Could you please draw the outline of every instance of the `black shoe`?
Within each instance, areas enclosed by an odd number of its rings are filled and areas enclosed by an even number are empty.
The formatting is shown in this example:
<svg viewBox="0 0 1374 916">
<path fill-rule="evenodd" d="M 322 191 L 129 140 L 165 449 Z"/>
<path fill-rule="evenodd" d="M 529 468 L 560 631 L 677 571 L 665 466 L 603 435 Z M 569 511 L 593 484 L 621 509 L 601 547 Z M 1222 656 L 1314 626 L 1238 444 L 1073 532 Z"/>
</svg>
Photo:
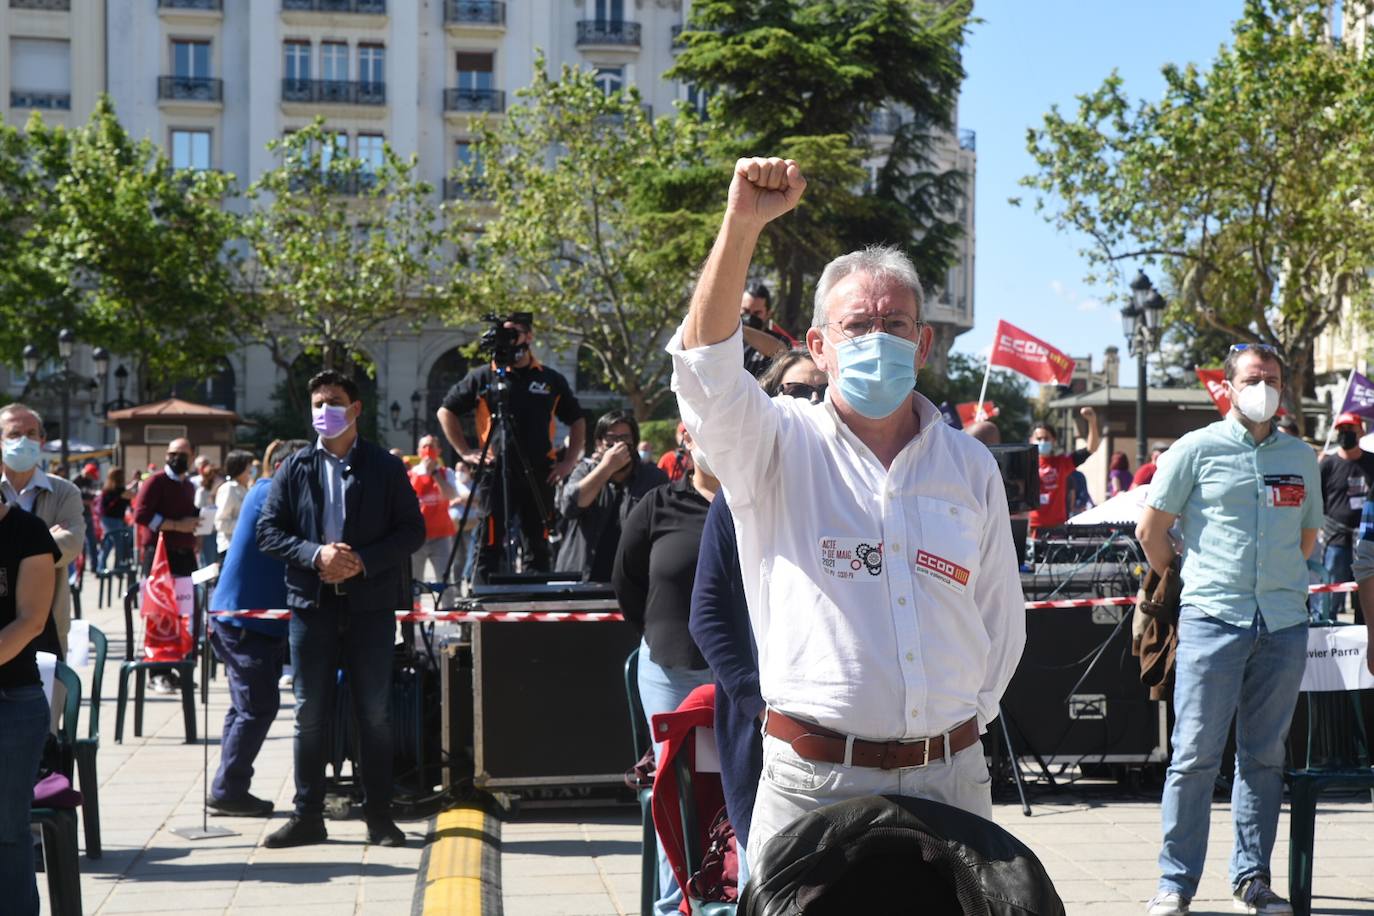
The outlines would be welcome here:
<svg viewBox="0 0 1374 916">
<path fill-rule="evenodd" d="M 368 821 L 368 840 L 370 844 L 386 847 L 403 847 L 406 843 L 405 835 L 390 818 Z"/>
<path fill-rule="evenodd" d="M 271 834 L 264 840 L 263 845 L 268 848 L 284 848 L 321 843 L 327 841 L 327 834 L 322 818 L 304 818 L 300 816 L 292 816 L 286 824 Z"/>
<path fill-rule="evenodd" d="M 254 796 L 246 793 L 242 798 L 234 799 L 210 799 L 208 803 L 209 810 L 213 813 L 226 816 L 253 817 L 269 817 L 273 813 L 274 807 L 272 802 Z"/>
</svg>

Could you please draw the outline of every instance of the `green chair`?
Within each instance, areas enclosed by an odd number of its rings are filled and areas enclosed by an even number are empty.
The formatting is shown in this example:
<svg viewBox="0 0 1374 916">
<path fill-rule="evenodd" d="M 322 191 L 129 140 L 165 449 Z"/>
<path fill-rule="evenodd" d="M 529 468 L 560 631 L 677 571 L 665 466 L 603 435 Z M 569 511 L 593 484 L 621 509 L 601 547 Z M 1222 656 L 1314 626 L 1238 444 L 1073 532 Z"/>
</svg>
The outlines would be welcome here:
<svg viewBox="0 0 1374 916">
<path fill-rule="evenodd" d="M 64 774 L 68 781 L 68 788 L 57 796 L 60 800 L 49 805 L 39 805 L 31 808 L 31 824 L 39 827 L 42 838 L 44 871 L 47 877 L 51 910 L 55 916 L 79 916 L 82 912 L 76 814 L 72 803 L 79 804 L 80 796 L 69 789 L 70 772 Z M 56 680 L 63 684 L 66 694 L 58 736 L 59 747 L 68 752 L 74 745 L 81 702 L 81 682 L 79 676 L 65 663 L 58 661 L 56 665 Z"/>
<path fill-rule="evenodd" d="M 102 545 L 97 557 L 104 555 L 113 557 L 114 563 L 107 567 L 96 565 L 95 572 L 98 584 L 98 607 L 104 608 L 130 586 L 134 584 L 137 578 L 137 565 L 134 558 L 133 530 L 126 530 L 106 532 L 102 539 Z"/>
<path fill-rule="evenodd" d="M 1285 770 L 1290 795 L 1289 897 L 1296 916 L 1309 916 L 1311 909 L 1316 808 L 1319 795 L 1325 791 L 1348 789 L 1366 789 L 1374 799 L 1374 769 L 1371 765 L 1369 738 L 1365 731 L 1360 691 L 1301 694 L 1299 702 L 1306 705 L 1307 721 L 1306 759 L 1303 767 Z"/>
<path fill-rule="evenodd" d="M 638 796 L 641 812 L 641 913 L 647 915 L 652 913 L 659 894 L 657 860 L 657 840 L 652 813 L 652 788 L 639 789 Z M 636 647 L 629 655 L 625 663 L 624 674 L 631 724 L 634 760 L 638 761 L 652 745 L 638 687 L 637 674 L 640 648 Z"/>
<path fill-rule="evenodd" d="M 105 634 L 95 626 L 89 626 L 91 645 L 95 655 L 88 706 L 89 710 L 87 736 L 74 739 L 74 751 L 80 790 L 83 796 L 82 817 L 86 843 L 86 856 L 91 859 L 99 859 L 102 855 L 98 795 L 98 781 L 96 773 L 96 758 L 99 747 L 99 719 L 103 674 L 108 651 L 108 640 Z"/>
<path fill-rule="evenodd" d="M 177 672 L 180 681 L 186 744 L 195 743 L 197 735 L 195 701 L 195 672 L 197 665 L 197 652 L 200 635 L 200 609 L 196 608 L 192 615 L 192 649 L 185 658 L 175 661 L 151 661 L 135 659 L 136 630 L 134 624 L 135 609 L 141 588 L 136 583 L 127 590 L 124 597 L 125 640 L 125 660 L 120 667 L 115 726 L 115 743 L 122 743 L 125 710 L 128 702 L 128 681 L 132 674 L 135 678 L 134 713 L 134 737 L 142 736 L 143 713 L 146 691 L 146 678 L 149 673 Z"/>
</svg>

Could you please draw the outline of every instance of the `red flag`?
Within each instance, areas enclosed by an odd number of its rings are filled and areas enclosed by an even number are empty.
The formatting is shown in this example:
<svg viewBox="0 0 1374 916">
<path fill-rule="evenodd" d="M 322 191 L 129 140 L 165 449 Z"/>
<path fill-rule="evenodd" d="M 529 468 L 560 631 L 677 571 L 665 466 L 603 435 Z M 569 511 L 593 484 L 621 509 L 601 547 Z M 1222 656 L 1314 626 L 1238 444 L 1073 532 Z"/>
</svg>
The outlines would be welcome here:
<svg viewBox="0 0 1374 916">
<path fill-rule="evenodd" d="M 989 361 L 990 365 L 1002 366 L 1013 370 L 1038 382 L 1068 385 L 1072 377 L 1075 361 L 1060 351 L 1005 321 L 999 320 Z"/>
<path fill-rule="evenodd" d="M 1224 419 L 1229 414 L 1231 407 L 1222 369 L 1203 369 L 1199 368 L 1195 370 L 1200 381 L 1211 397 L 1215 405 Z"/>
<path fill-rule="evenodd" d="M 148 661 L 178 661 L 188 656 L 192 648 L 192 638 L 185 619 L 180 612 L 176 591 L 176 579 L 171 573 L 163 538 L 159 533 L 154 559 L 149 576 L 143 584 L 143 597 L 141 611 L 144 621 L 144 656 Z"/>
<path fill-rule="evenodd" d="M 956 408 L 964 427 L 970 425 L 976 418 L 978 407 L 976 402 L 959 403 Z M 984 419 L 990 419 L 998 416 L 1000 411 L 993 401 L 986 401 L 982 404 Z"/>
</svg>

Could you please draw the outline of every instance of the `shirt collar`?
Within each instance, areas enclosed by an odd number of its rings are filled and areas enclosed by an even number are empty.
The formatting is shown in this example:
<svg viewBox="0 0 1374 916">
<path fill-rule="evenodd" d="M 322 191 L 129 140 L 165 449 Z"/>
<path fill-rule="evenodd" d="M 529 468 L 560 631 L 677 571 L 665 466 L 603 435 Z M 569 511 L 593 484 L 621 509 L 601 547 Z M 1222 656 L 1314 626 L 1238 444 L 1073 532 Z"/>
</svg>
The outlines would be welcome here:
<svg viewBox="0 0 1374 916">
<path fill-rule="evenodd" d="M 1269 435 L 1261 442 L 1257 443 L 1241 422 L 1229 413 L 1222 422 L 1223 428 L 1227 436 L 1237 442 L 1256 448 L 1261 447 L 1275 439 L 1279 435 L 1287 435 L 1282 433 L 1273 426 L 1273 420 L 1269 421 L 1271 426 Z"/>
<path fill-rule="evenodd" d="M 920 422 L 920 427 L 917 433 L 903 446 L 903 450 L 924 438 L 935 424 L 944 424 L 944 419 L 938 408 L 918 391 L 913 391 L 913 406 Z M 825 400 L 819 405 L 809 405 L 823 410 L 833 429 L 837 434 L 848 438 L 850 442 L 856 446 L 861 446 L 871 454 L 867 448 L 837 413 L 828 391 Z"/>
<path fill-rule="evenodd" d="M 50 479 L 41 468 L 36 467 L 28 484 L 24 489 L 26 491 L 33 488 L 41 489 L 52 492 L 53 487 Z M 13 492 L 17 495 L 21 492 L 14 487 L 7 473 L 3 476 L 3 483 Z"/>
<path fill-rule="evenodd" d="M 337 461 L 341 461 L 346 462 L 351 460 L 356 452 L 361 436 L 356 437 L 347 454 L 341 458 L 337 457 L 331 452 L 327 448 L 322 437 L 317 437 L 316 448 L 327 457 Z"/>
</svg>

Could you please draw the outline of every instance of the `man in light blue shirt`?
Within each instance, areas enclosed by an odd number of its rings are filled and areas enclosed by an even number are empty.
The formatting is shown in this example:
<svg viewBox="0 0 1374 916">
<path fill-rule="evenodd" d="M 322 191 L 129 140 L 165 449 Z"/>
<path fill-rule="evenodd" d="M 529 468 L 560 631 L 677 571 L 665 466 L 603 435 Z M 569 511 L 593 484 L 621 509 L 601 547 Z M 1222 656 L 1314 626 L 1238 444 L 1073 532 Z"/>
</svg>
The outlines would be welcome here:
<svg viewBox="0 0 1374 916">
<path fill-rule="evenodd" d="M 1206 850 L 1212 792 L 1232 716 L 1236 721 L 1237 747 L 1233 798 L 1234 842 L 1230 876 L 1237 907 L 1244 912 L 1286 916 L 1292 907 L 1270 888 L 1270 861 L 1282 799 L 1285 745 L 1306 659 L 1308 558 L 1323 520 L 1319 469 L 1313 450 L 1299 439 L 1276 432 L 1273 422 L 1283 384 L 1284 365 L 1272 347 L 1240 344 L 1232 347 L 1224 366 L 1232 407 L 1227 418 L 1184 436 L 1162 456 L 1137 533 L 1152 568 L 1162 575 L 1176 557 L 1168 531 L 1177 521 L 1183 537 L 1182 595 L 1175 671 L 1173 753 L 1162 801 L 1163 838 L 1159 891 L 1148 907 L 1149 916 L 1185 915 L 1201 878 Z"/>
</svg>

